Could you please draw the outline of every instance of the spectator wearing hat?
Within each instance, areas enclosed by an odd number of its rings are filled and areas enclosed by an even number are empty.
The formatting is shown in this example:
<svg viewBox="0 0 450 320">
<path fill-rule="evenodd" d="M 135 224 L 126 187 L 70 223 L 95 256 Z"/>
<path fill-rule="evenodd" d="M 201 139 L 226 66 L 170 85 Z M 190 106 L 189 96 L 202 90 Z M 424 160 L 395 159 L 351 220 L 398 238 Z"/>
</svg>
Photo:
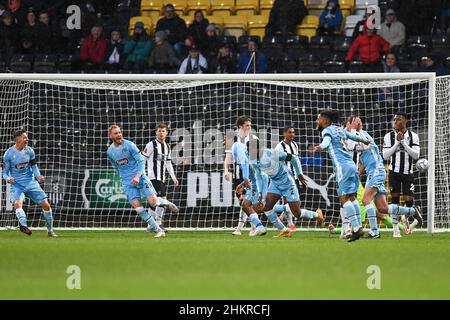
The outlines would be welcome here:
<svg viewBox="0 0 450 320">
<path fill-rule="evenodd" d="M 157 21 L 156 31 L 165 31 L 167 35 L 167 40 L 173 47 L 176 53 L 179 55 L 182 53 L 184 42 L 187 36 L 187 28 L 184 20 L 179 17 L 175 12 L 174 6 L 171 4 L 167 4 L 164 8 L 164 17 Z"/>
<path fill-rule="evenodd" d="M 195 43 L 200 45 L 204 42 L 207 35 L 206 34 L 206 30 L 209 24 L 209 20 L 205 19 L 201 10 L 196 10 L 194 14 L 194 20 L 188 29 L 187 35 L 192 37 Z"/>
<path fill-rule="evenodd" d="M 155 34 L 155 46 L 151 52 L 150 57 L 148 62 L 151 69 L 156 73 L 167 73 L 171 70 L 177 68 L 180 63 L 173 48 L 167 40 L 167 34 L 163 31 L 157 31 Z"/>
<path fill-rule="evenodd" d="M 152 49 L 153 45 L 153 41 L 149 37 L 146 32 L 143 22 L 137 21 L 135 25 L 133 36 L 126 41 L 124 48 L 124 54 L 126 55 L 125 68 L 126 70 L 138 72 L 142 74 L 147 66 L 148 58 Z"/>
<path fill-rule="evenodd" d="M 356 38 L 349 49 L 347 54 L 345 58 L 346 63 L 350 62 L 356 54 L 359 54 L 359 57 L 362 63 L 362 67 L 361 71 L 369 73 L 372 72 L 383 72 L 383 67 L 381 62 L 382 58 L 382 53 L 387 53 L 390 47 L 389 43 L 376 33 L 376 29 L 367 28 L 367 23 L 364 27 L 365 29 L 364 33 Z"/>
<path fill-rule="evenodd" d="M 248 40 L 248 50 L 244 52 L 240 55 L 239 61 L 237 67 L 237 73 L 267 73 L 267 61 L 265 56 L 262 52 L 258 51 L 258 46 L 256 42 L 252 40 Z"/>
<path fill-rule="evenodd" d="M 83 64 L 83 68 L 89 70 L 93 69 L 97 69 L 103 66 L 105 59 L 105 55 L 107 44 L 107 40 L 102 34 L 102 26 L 96 25 L 91 28 L 91 32 L 89 36 L 85 37 L 82 42 L 80 49 L 80 60 Z"/>
<path fill-rule="evenodd" d="M 444 66 L 442 65 L 441 60 L 438 56 L 431 54 L 427 56 L 426 56 L 421 59 L 419 71 L 422 72 L 434 72 L 437 76 L 441 76 L 450 75 L 450 70 Z"/>
<path fill-rule="evenodd" d="M 236 63 L 233 54 L 233 47 L 229 44 L 225 44 L 220 48 L 216 59 L 209 67 L 209 72 L 211 73 L 228 74 L 232 74 L 236 72 Z"/>
<path fill-rule="evenodd" d="M 329 35 L 333 35 L 339 33 L 342 22 L 343 17 L 342 12 L 339 6 L 338 0 L 329 0 L 321 15 L 319 19 L 319 26 L 317 32 L 320 35 L 328 34 Z"/>
<path fill-rule="evenodd" d="M 395 51 L 405 43 L 405 27 L 402 22 L 398 21 L 396 17 L 395 11 L 392 9 L 387 9 L 385 16 L 385 21 L 381 24 L 381 28 L 378 32 L 379 35 L 390 43 L 391 51 Z"/>
<path fill-rule="evenodd" d="M 113 30 L 110 35 L 110 38 L 107 45 L 105 56 L 105 63 L 108 69 L 113 70 L 117 70 L 121 69 L 125 60 L 124 45 L 122 41 L 121 34 L 119 30 Z"/>
<path fill-rule="evenodd" d="M 190 49 L 189 54 L 184 60 L 181 65 L 178 72 L 180 74 L 197 74 L 206 73 L 208 69 L 208 66 L 207 61 L 203 55 L 200 52 L 196 46 L 192 46 Z"/>
<path fill-rule="evenodd" d="M 207 60 L 209 64 L 216 60 L 218 55 L 219 50 L 222 46 L 221 40 L 217 34 L 217 30 L 215 24 L 209 24 L 206 29 L 206 38 L 199 44 L 199 48 L 202 53 Z"/>
</svg>

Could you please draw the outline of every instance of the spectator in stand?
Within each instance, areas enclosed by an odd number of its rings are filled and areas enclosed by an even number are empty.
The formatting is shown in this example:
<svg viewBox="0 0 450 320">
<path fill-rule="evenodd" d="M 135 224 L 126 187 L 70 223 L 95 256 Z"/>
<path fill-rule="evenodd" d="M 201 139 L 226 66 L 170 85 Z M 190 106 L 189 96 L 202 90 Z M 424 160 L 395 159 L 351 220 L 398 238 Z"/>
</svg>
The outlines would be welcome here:
<svg viewBox="0 0 450 320">
<path fill-rule="evenodd" d="M 400 70 L 397 65 L 397 59 L 398 61 L 396 54 L 392 52 L 389 52 L 386 56 L 383 62 L 383 72 L 386 73 L 396 73 L 400 72 Z"/>
<path fill-rule="evenodd" d="M 406 31 L 409 35 L 430 35 L 432 31 L 432 26 L 434 22 L 434 17 L 439 15 L 442 0 L 394 0 L 391 5 L 397 14 L 398 19 L 404 24 Z"/>
<path fill-rule="evenodd" d="M 213 64 L 217 58 L 219 50 L 222 46 L 222 43 L 216 32 L 217 32 L 216 26 L 213 24 L 209 24 L 207 28 L 206 29 L 206 33 L 207 35 L 204 42 L 199 44 L 199 46 L 200 50 L 206 59 L 208 63 L 208 65 Z"/>
<path fill-rule="evenodd" d="M 300 160 L 301 160 L 301 165 L 305 167 L 320 167 L 324 165 L 324 160 L 319 152 L 315 152 L 314 149 L 314 145 L 310 143 L 307 147 L 307 149 L 306 153 L 303 153 Z"/>
<path fill-rule="evenodd" d="M 8 61 L 20 45 L 20 34 L 18 26 L 14 23 L 14 19 L 12 15 L 9 11 L 5 11 L 2 17 L 2 23 L 0 27 L 0 52 L 3 52 L 7 62 Z"/>
<path fill-rule="evenodd" d="M 125 69 L 133 72 L 143 73 L 148 63 L 148 59 L 153 46 L 153 42 L 147 34 L 143 22 L 138 21 L 135 23 L 133 36 L 125 42 L 124 53 L 127 57 L 125 63 Z"/>
<path fill-rule="evenodd" d="M 198 48 L 195 45 L 190 48 L 189 55 L 185 58 L 180 67 L 178 73 L 181 74 L 199 74 L 206 73 L 208 69 L 208 65 L 206 60 L 204 56 L 200 52 Z"/>
<path fill-rule="evenodd" d="M 267 61 L 265 56 L 262 52 L 258 51 L 258 46 L 256 42 L 252 40 L 248 40 L 248 50 L 242 53 L 240 56 L 237 68 L 237 73 L 267 73 Z"/>
<path fill-rule="evenodd" d="M 179 17 L 175 12 L 174 6 L 171 4 L 166 4 L 164 11 L 164 17 L 157 21 L 156 31 L 165 31 L 168 36 L 167 40 L 173 47 L 176 53 L 179 55 L 181 54 L 184 45 L 184 41 L 187 36 L 187 28 L 184 20 Z"/>
<path fill-rule="evenodd" d="M 379 93 L 379 100 L 383 102 L 396 102 L 400 101 L 401 97 L 401 93 L 398 87 L 381 87 Z M 401 72 L 397 65 L 397 57 L 395 53 L 389 52 L 386 56 L 383 62 L 383 69 L 384 73 L 396 73 Z"/>
<path fill-rule="evenodd" d="M 21 0 L 8 0 L 8 10 L 12 13 L 13 17 L 14 20 L 17 25 L 22 25 L 25 23 L 26 19 L 26 10 L 24 6 L 23 5 Z"/>
<path fill-rule="evenodd" d="M 437 56 L 431 54 L 427 56 L 422 58 L 421 61 L 419 71 L 422 72 L 432 72 L 436 73 L 436 76 L 441 76 L 450 75 L 450 73 L 449 69 L 442 65 L 440 60 L 442 60 Z"/>
<path fill-rule="evenodd" d="M 227 74 L 231 74 L 236 73 L 235 62 L 233 55 L 233 47 L 229 44 L 224 44 L 220 49 L 216 61 L 213 62 L 212 65 L 209 65 L 209 72 L 212 73 Z"/>
<path fill-rule="evenodd" d="M 177 68 L 180 63 L 173 48 L 170 44 L 166 39 L 168 35 L 163 31 L 157 31 L 155 34 L 155 46 L 150 55 L 149 62 L 149 67 L 156 73 L 167 73 L 173 69 Z"/>
<path fill-rule="evenodd" d="M 56 27 L 51 23 L 49 15 L 47 11 L 43 11 L 39 13 L 39 25 L 38 30 L 39 36 L 39 43 L 36 47 L 36 51 L 40 53 L 53 53 L 59 49 L 59 40 L 58 31 Z"/>
<path fill-rule="evenodd" d="M 207 38 L 206 30 L 209 24 L 209 20 L 205 19 L 201 10 L 196 10 L 194 15 L 194 19 L 193 23 L 189 26 L 187 35 L 192 37 L 194 42 L 198 45 L 199 45 L 200 49 L 204 47 L 206 36 Z"/>
<path fill-rule="evenodd" d="M 25 25 L 22 29 L 21 33 L 20 38 L 21 49 L 22 53 L 34 53 L 37 45 L 40 43 L 39 36 L 39 29 L 38 24 L 34 10 L 34 9 L 30 7 L 27 12 L 26 21 Z"/>
<path fill-rule="evenodd" d="M 98 69 L 103 66 L 105 59 L 105 55 L 107 44 L 107 40 L 102 34 L 102 26 L 96 25 L 91 28 L 91 32 L 89 36 L 85 37 L 82 42 L 80 49 L 80 60 L 82 63 L 82 68 L 87 70 Z"/>
<path fill-rule="evenodd" d="M 303 0 L 275 0 L 269 16 L 269 21 L 266 27 L 266 35 L 296 35 L 296 27 L 300 24 L 303 19 L 308 13 Z"/>
<path fill-rule="evenodd" d="M 120 70 L 123 66 L 125 58 L 124 51 L 124 45 L 122 41 L 121 35 L 119 30 L 113 30 L 111 33 L 109 41 L 108 40 L 105 56 L 105 61 L 107 69 L 114 70 Z"/>
<path fill-rule="evenodd" d="M 334 35 L 339 33 L 342 22 L 343 17 L 342 12 L 339 6 L 338 0 L 329 0 L 320 17 L 319 22 L 319 26 L 317 31 L 318 35 Z"/>
<path fill-rule="evenodd" d="M 385 21 L 381 24 L 381 28 L 378 33 L 384 39 L 389 42 L 392 51 L 397 51 L 405 42 L 405 28 L 402 22 L 398 21 L 396 17 L 395 11 L 392 9 L 387 9 L 385 16 Z"/>
<path fill-rule="evenodd" d="M 382 58 L 382 53 L 387 53 L 389 50 L 389 43 L 376 33 L 376 29 L 369 29 L 365 24 L 365 30 L 364 34 L 357 37 L 353 42 L 345 58 L 346 63 L 350 63 L 357 52 L 362 63 L 361 72 L 367 72 L 365 73 L 376 72 L 383 72 L 383 66 L 381 62 Z"/>
</svg>

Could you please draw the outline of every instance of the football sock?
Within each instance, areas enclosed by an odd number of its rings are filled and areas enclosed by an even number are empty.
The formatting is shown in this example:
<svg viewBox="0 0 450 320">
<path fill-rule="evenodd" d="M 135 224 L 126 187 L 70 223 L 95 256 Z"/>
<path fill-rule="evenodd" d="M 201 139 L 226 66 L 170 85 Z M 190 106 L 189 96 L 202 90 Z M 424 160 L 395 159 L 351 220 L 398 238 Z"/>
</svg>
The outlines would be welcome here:
<svg viewBox="0 0 450 320">
<path fill-rule="evenodd" d="M 16 209 L 15 214 L 16 212 L 16 217 L 18 218 L 19 222 L 20 225 L 23 226 L 28 227 L 27 224 L 27 222 L 26 215 L 23 209 Z"/>
<path fill-rule="evenodd" d="M 46 222 L 46 226 L 48 231 L 51 231 L 53 228 L 53 219 L 52 212 L 51 210 L 47 211 L 43 210 L 43 215 L 44 219 Z"/>
</svg>

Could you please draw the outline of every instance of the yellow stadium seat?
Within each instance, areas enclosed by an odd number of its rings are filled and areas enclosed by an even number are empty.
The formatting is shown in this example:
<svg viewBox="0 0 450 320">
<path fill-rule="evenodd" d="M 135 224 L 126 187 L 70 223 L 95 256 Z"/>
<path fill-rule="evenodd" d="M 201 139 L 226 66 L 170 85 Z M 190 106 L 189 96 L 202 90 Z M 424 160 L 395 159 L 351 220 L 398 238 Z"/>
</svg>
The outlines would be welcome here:
<svg viewBox="0 0 450 320">
<path fill-rule="evenodd" d="M 153 22 L 151 18 L 150 17 L 142 16 L 136 16 L 129 19 L 129 34 L 132 35 L 134 31 L 134 27 L 137 21 L 138 22 L 142 22 L 144 24 L 144 28 L 148 34 L 149 34 L 153 32 Z"/>
<path fill-rule="evenodd" d="M 187 0 L 187 6 L 186 13 L 190 13 L 192 11 L 200 10 L 205 11 L 208 13 L 210 13 L 210 1 L 208 0 Z"/>
<path fill-rule="evenodd" d="M 259 10 L 261 14 L 269 14 L 271 9 L 272 9 L 273 5 L 273 4 L 275 0 L 260 0 L 260 8 Z"/>
<path fill-rule="evenodd" d="M 248 21 L 248 34 L 251 35 L 256 35 L 261 37 L 262 38 L 265 34 L 265 28 L 268 22 L 269 18 L 269 16 L 265 15 L 256 15 L 254 16 L 249 16 L 247 17 Z"/>
<path fill-rule="evenodd" d="M 141 14 L 143 16 L 148 17 L 152 19 L 152 21 L 157 21 L 161 18 L 163 17 L 161 11 L 142 11 Z"/>
<path fill-rule="evenodd" d="M 214 0 L 213 2 L 212 0 L 211 11 L 212 15 L 217 16 L 217 15 L 222 16 L 229 16 L 233 14 L 234 14 L 235 8 L 235 1 L 233 0 Z"/>
<path fill-rule="evenodd" d="M 344 15 L 346 16 L 351 15 L 354 9 L 355 3 L 355 1 L 353 0 L 339 0 L 340 8 L 344 17 Z"/>
<path fill-rule="evenodd" d="M 313 15 L 320 16 L 327 3 L 328 0 L 309 0 L 309 2 L 307 6 L 309 15 Z"/>
<path fill-rule="evenodd" d="M 223 17 L 224 28 L 223 31 L 223 35 L 231 35 L 236 37 L 237 38 L 242 35 L 244 35 L 247 29 L 247 17 L 243 16 L 239 16 L 235 16 Z"/>
<path fill-rule="evenodd" d="M 236 0 L 235 13 L 238 15 L 245 15 L 243 16 L 253 15 L 259 12 L 259 1 L 257 0 Z"/>
<path fill-rule="evenodd" d="M 319 24 L 319 17 L 314 15 L 308 15 L 304 17 L 301 24 L 303 25 L 307 25 L 314 26 L 317 28 Z"/>
<path fill-rule="evenodd" d="M 301 25 L 297 27 L 297 35 L 306 36 L 309 38 L 309 42 L 310 41 L 312 37 L 316 35 L 317 31 L 317 29 L 316 27 L 312 27 L 309 25 Z"/>
<path fill-rule="evenodd" d="M 185 12 L 187 7 L 187 1 L 185 0 L 172 0 L 174 1 L 169 0 L 165 0 L 164 3 L 164 5 L 171 3 L 174 7 L 175 8 L 175 12 L 180 16 L 184 15 Z"/>
<path fill-rule="evenodd" d="M 141 0 L 141 11 L 149 11 L 153 10 L 157 11 L 158 9 L 160 12 L 163 6 L 163 0 Z"/>
<path fill-rule="evenodd" d="M 215 24 L 217 28 L 219 28 L 222 32 L 224 25 L 224 18 L 221 16 L 216 16 L 212 15 L 214 16 L 207 16 L 204 18 L 208 19 L 209 22 Z"/>
</svg>

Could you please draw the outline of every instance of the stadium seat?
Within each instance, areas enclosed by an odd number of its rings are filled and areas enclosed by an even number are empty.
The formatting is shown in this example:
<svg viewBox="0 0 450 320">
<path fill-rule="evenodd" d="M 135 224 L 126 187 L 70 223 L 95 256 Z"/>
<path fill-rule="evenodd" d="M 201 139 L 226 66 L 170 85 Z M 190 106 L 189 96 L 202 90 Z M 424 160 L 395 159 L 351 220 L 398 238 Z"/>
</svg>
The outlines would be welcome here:
<svg viewBox="0 0 450 320">
<path fill-rule="evenodd" d="M 175 8 L 175 12 L 180 16 L 184 15 L 186 12 L 187 5 L 187 1 L 185 0 L 172 0 L 170 1 L 165 1 L 164 4 L 165 5 L 169 3 L 171 3 L 174 7 Z"/>
<path fill-rule="evenodd" d="M 271 10 L 273 6 L 273 4 L 275 0 L 260 0 L 259 11 L 262 14 L 269 15 Z"/>
<path fill-rule="evenodd" d="M 349 67 L 349 72 L 352 73 L 360 73 L 361 71 L 362 62 L 360 61 L 351 61 Z"/>
<path fill-rule="evenodd" d="M 235 6 L 235 1 L 233 0 L 216 0 L 212 2 L 211 9 L 211 14 L 215 16 L 229 16 L 233 14 L 234 14 Z"/>
<path fill-rule="evenodd" d="M 236 46 L 237 41 L 235 36 L 229 35 L 224 35 L 222 38 L 222 42 L 225 44 L 230 44 L 234 46 Z"/>
<path fill-rule="evenodd" d="M 433 36 L 431 41 L 432 45 L 432 52 L 435 54 L 444 56 L 445 55 L 449 53 L 450 53 L 450 38 L 447 36 L 444 35 L 440 36 Z"/>
<path fill-rule="evenodd" d="M 304 36 L 296 35 L 286 36 L 286 40 L 285 44 L 287 49 L 307 49 L 309 40 L 308 37 Z"/>
<path fill-rule="evenodd" d="M 247 17 L 248 21 L 248 34 L 251 35 L 256 35 L 261 37 L 262 38 L 265 34 L 265 28 L 268 22 L 269 18 L 267 15 L 257 15 L 253 16 L 249 16 Z"/>
<path fill-rule="evenodd" d="M 297 27 L 297 35 L 301 36 L 305 36 L 309 39 L 316 35 L 317 31 L 317 28 L 309 25 L 301 25 Z"/>
<path fill-rule="evenodd" d="M 401 72 L 416 72 L 418 68 L 417 60 L 402 60 L 400 58 L 397 64 Z"/>
<path fill-rule="evenodd" d="M 17 54 L 13 56 L 12 55 L 10 62 L 10 67 L 11 71 L 19 73 L 22 73 L 31 72 L 33 60 L 33 55 Z"/>
<path fill-rule="evenodd" d="M 309 15 L 320 16 L 327 3 L 328 0 L 309 0 L 307 6 Z"/>
<path fill-rule="evenodd" d="M 73 69 L 73 64 L 75 61 L 76 60 L 74 55 L 70 54 L 63 54 L 59 56 L 58 65 L 58 71 L 62 73 L 71 73 Z"/>
<path fill-rule="evenodd" d="M 340 61 L 325 61 L 323 67 L 323 71 L 327 73 L 345 73 L 347 72 L 344 62 Z"/>
<path fill-rule="evenodd" d="M 430 37 L 428 36 L 409 36 L 407 40 L 407 47 L 408 47 L 411 59 L 417 59 L 427 55 L 428 53 L 428 45 L 430 42 Z"/>
<path fill-rule="evenodd" d="M 132 17 L 129 21 L 129 35 L 132 35 L 134 31 L 134 27 L 136 22 L 140 22 L 144 23 L 144 27 L 147 33 L 149 34 L 153 32 L 153 22 L 151 18 L 146 16 L 134 16 L 136 17 Z"/>
<path fill-rule="evenodd" d="M 152 20 L 154 20 L 158 18 L 162 15 L 163 0 L 141 0 L 141 14 L 142 16 L 146 16 L 152 18 Z"/>
<path fill-rule="evenodd" d="M 348 52 L 352 42 L 352 38 L 350 37 L 336 37 L 333 42 L 333 51 L 338 52 L 344 52 L 344 53 Z"/>
<path fill-rule="evenodd" d="M 339 5 L 344 16 L 347 16 L 352 14 L 355 6 L 355 0 L 339 0 Z"/>
<path fill-rule="evenodd" d="M 245 15 L 243 16 L 253 15 L 259 12 L 259 1 L 257 0 L 236 0 L 235 13 L 238 15 Z"/>
<path fill-rule="evenodd" d="M 277 35 L 271 36 L 267 35 L 263 37 L 263 42 L 262 40 L 263 47 L 273 47 L 282 49 L 284 46 L 285 40 L 283 36 Z"/>
<path fill-rule="evenodd" d="M 34 67 L 34 72 L 41 73 L 55 73 L 56 71 L 57 55 L 55 54 L 41 54 L 35 56 Z"/>
<path fill-rule="evenodd" d="M 245 33 L 247 29 L 247 18 L 244 16 L 232 16 L 228 17 L 224 17 L 224 27 L 223 34 L 226 35 L 231 35 L 236 37 L 237 38 Z"/>
<path fill-rule="evenodd" d="M 360 15 L 365 16 L 367 9 L 368 6 L 373 5 L 378 5 L 378 0 L 356 0 L 355 3 L 355 7 L 354 14 L 356 15 Z"/>
<path fill-rule="evenodd" d="M 206 20 L 207 18 L 209 22 L 215 24 L 218 29 L 222 32 L 223 30 L 224 24 L 224 20 L 222 16 L 206 16 Z"/>
<path fill-rule="evenodd" d="M 450 55 L 446 57 L 443 59 L 443 65 L 448 68 L 450 68 Z"/>
<path fill-rule="evenodd" d="M 301 24 L 304 25 L 312 25 L 316 27 L 317 28 L 319 24 L 319 17 L 317 16 L 312 15 L 308 15 L 304 17 Z"/>
<path fill-rule="evenodd" d="M 192 11 L 200 10 L 205 11 L 208 13 L 210 13 L 211 6 L 209 0 L 187 0 L 187 6 L 185 12 L 187 14 L 188 14 Z"/>
</svg>

